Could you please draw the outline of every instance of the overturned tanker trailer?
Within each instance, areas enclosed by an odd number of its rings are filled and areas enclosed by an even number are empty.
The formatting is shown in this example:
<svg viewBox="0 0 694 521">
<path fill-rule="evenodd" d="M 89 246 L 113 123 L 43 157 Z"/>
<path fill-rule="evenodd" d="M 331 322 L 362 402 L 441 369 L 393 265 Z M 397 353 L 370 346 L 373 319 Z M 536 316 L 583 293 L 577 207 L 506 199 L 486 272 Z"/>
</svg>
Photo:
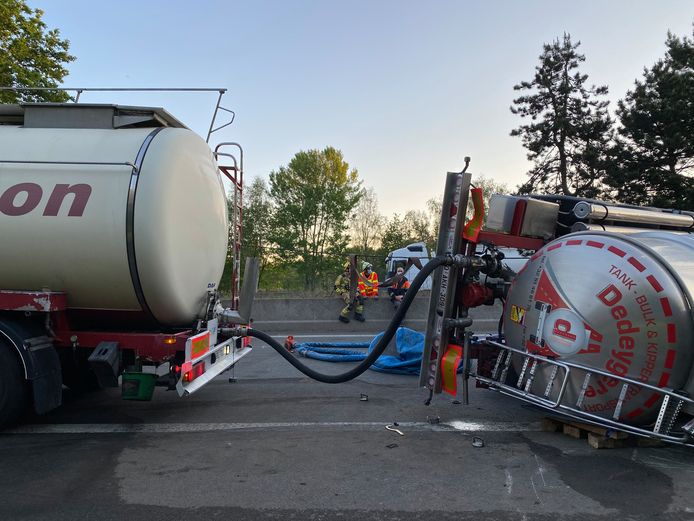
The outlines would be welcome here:
<svg viewBox="0 0 694 521">
<path fill-rule="evenodd" d="M 192 393 L 251 351 L 246 342 L 220 332 L 220 325 L 248 323 L 250 299 L 240 306 L 238 280 L 241 219 L 242 163 L 236 160 L 241 148 L 235 143 L 221 143 L 213 152 L 204 140 L 161 108 L 76 103 L 0 105 L 0 391 L 0 427 L 15 421 L 27 407 L 41 414 L 60 405 L 63 384 L 76 390 L 122 384 L 124 399 L 149 399 L 154 385 L 164 385 L 182 395 Z M 220 281 L 228 254 L 233 258 L 231 288 L 232 310 L 220 306 Z M 230 224 L 222 175 L 228 178 L 235 202 Z M 254 264 L 247 264 L 247 293 L 251 296 L 258 274 Z"/>
<path fill-rule="evenodd" d="M 694 213 L 632 206 L 560 196 L 492 196 L 484 228 L 481 194 L 471 191 L 469 173 L 448 174 L 437 256 L 468 256 L 485 245 L 484 263 L 459 268 L 454 264 L 435 275 L 420 383 L 433 393 L 457 391 L 455 368 L 462 357 L 464 366 L 463 391 L 467 402 L 467 378 L 473 378 L 477 384 L 522 399 L 558 414 L 589 423 L 682 444 L 694 444 L 694 367 Z M 492 303 L 499 298 L 504 304 L 498 335 L 474 335 L 468 313 L 471 307 Z M 500 247 L 530 251 L 528 263 L 516 274 L 504 265 Z M 475 204 L 475 217 L 464 226 L 456 210 L 466 207 L 469 192 Z M 497 276 L 493 283 L 485 283 L 480 274 Z"/>
</svg>

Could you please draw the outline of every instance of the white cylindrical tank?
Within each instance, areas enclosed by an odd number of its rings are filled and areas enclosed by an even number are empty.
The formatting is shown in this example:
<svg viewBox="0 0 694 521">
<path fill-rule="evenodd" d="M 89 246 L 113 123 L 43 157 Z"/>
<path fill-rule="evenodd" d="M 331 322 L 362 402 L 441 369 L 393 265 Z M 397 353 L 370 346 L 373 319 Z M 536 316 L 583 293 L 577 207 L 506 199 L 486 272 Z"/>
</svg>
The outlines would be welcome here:
<svg viewBox="0 0 694 521">
<path fill-rule="evenodd" d="M 694 393 L 694 379 L 691 375 L 694 355 L 694 318 L 692 308 L 694 289 L 694 236 L 659 232 L 649 232 L 626 236 L 603 232 L 583 232 L 559 237 L 536 253 L 513 282 L 506 302 L 504 321 L 507 344 L 529 351 L 599 369 L 661 387 Z M 578 399 L 585 377 L 584 373 L 572 371 L 565 400 L 572 404 L 579 402 L 585 411 L 612 418 L 619 399 L 621 384 L 608 377 L 592 377 L 583 399 Z M 629 423 L 640 424 L 651 422 L 661 403 L 659 394 L 631 387 L 623 404 L 620 419 Z M 549 370 L 536 377 L 540 388 L 549 381 Z"/>
<path fill-rule="evenodd" d="M 0 124 L 0 289 L 19 290 L 48 290 L 66 292 L 70 309 L 96 311 L 121 317 L 149 315 L 162 326 L 188 326 L 204 312 L 207 292 L 219 284 L 226 257 L 228 232 L 226 198 L 216 163 L 208 146 L 199 136 L 185 128 L 129 128 L 125 129 L 39 128 Z"/>
</svg>

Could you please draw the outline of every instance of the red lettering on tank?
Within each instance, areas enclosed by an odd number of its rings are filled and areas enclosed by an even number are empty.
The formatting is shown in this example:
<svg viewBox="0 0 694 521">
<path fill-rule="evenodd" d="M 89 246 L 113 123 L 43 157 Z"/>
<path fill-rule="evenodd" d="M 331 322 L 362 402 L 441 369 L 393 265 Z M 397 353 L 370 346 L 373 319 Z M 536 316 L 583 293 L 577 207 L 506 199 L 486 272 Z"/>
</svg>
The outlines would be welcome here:
<svg viewBox="0 0 694 521">
<path fill-rule="evenodd" d="M 611 285 L 602 290 L 597 296 L 599 300 L 603 302 L 606 305 L 611 307 L 621 300 L 622 296 L 621 292 L 612 284 Z"/>
<path fill-rule="evenodd" d="M 43 193 L 41 186 L 35 183 L 21 183 L 8 188 L 0 197 L 0 213 L 10 216 L 19 216 L 27 214 L 36 208 L 41 200 Z M 16 198 L 22 193 L 26 193 L 26 199 L 20 205 L 16 205 Z"/>
<path fill-rule="evenodd" d="M 19 216 L 28 214 L 38 207 L 43 197 L 43 190 L 41 186 L 35 183 L 20 183 L 6 189 L 0 196 L 0 213 L 9 216 Z M 68 216 L 82 216 L 84 212 L 93 188 L 87 184 L 56 184 L 51 193 L 42 214 L 44 216 L 57 216 L 67 196 L 72 195 L 72 202 L 67 213 Z M 23 200 L 19 195 L 23 193 L 27 194 Z"/>
<path fill-rule="evenodd" d="M 590 331 L 589 342 L 586 348 L 579 351 L 579 354 L 595 353 L 599 353 L 601 350 L 601 343 L 603 339 L 602 335 L 593 329 L 587 324 L 584 324 L 586 329 Z"/>
<path fill-rule="evenodd" d="M 68 212 L 67 216 L 82 216 L 92 191 L 91 185 L 85 184 L 77 184 L 73 185 L 63 184 L 57 184 L 50 196 L 43 214 L 45 216 L 57 216 L 65 199 L 69 195 L 73 195 L 72 203 Z"/>
<path fill-rule="evenodd" d="M 634 336 L 640 332 L 640 328 L 635 326 L 632 321 L 628 318 L 628 311 L 626 307 L 622 305 L 618 305 L 622 298 L 621 292 L 612 284 L 601 291 L 597 296 L 599 300 L 610 308 L 610 313 L 616 322 L 616 328 L 618 336 L 618 345 L 619 349 L 612 349 L 610 353 L 611 357 L 605 362 L 605 368 L 612 373 L 619 376 L 626 376 L 633 361 L 634 355 L 633 351 L 636 344 Z"/>
<path fill-rule="evenodd" d="M 621 282 L 630 290 L 635 286 L 636 286 L 636 282 L 632 279 L 625 273 L 621 269 L 614 265 L 611 265 L 610 270 L 609 268 L 609 273 L 615 277 Z"/>
<path fill-rule="evenodd" d="M 567 320 L 561 319 L 557 319 L 553 327 L 553 334 L 559 337 L 568 339 L 574 342 L 577 338 L 576 335 L 571 333 L 571 323 Z"/>
<path fill-rule="evenodd" d="M 645 321 L 646 327 L 656 327 L 656 323 L 654 314 L 646 296 L 644 295 L 640 295 L 635 298 L 636 303 L 639 304 L 642 314 L 643 320 Z"/>
</svg>

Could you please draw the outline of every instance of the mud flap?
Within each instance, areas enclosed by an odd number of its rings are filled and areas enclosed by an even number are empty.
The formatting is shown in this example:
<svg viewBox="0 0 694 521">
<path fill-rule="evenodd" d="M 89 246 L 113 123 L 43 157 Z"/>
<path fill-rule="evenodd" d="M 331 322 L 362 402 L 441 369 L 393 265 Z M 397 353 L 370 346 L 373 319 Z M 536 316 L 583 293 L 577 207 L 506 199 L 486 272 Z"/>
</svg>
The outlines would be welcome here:
<svg viewBox="0 0 694 521">
<path fill-rule="evenodd" d="M 18 321 L 2 320 L 0 324 L 0 332 L 21 357 L 25 378 L 29 383 L 32 390 L 34 409 L 37 414 L 43 414 L 62 405 L 62 375 L 60 361 L 51 339 L 45 335 L 41 335 L 42 329 L 40 325 L 28 322 L 24 323 Z"/>
<path fill-rule="evenodd" d="M 33 359 L 34 375 L 30 378 L 33 393 L 34 409 L 37 414 L 44 414 L 49 411 L 58 407 L 62 404 L 62 378 L 58 354 L 53 346 L 49 345 L 39 350 L 33 351 L 31 355 Z"/>
</svg>

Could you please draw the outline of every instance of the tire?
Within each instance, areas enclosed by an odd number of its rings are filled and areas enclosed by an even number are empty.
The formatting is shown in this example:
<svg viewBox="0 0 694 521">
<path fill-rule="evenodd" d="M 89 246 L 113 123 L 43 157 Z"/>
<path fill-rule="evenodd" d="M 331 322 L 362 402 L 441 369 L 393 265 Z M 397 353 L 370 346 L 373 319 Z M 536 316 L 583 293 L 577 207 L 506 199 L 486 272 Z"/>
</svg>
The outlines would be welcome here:
<svg viewBox="0 0 694 521">
<path fill-rule="evenodd" d="M 22 366 L 18 357 L 12 351 L 13 348 L 0 341 L 0 430 L 15 423 L 26 410 L 29 400 L 28 386 L 24 376 Z"/>
</svg>

